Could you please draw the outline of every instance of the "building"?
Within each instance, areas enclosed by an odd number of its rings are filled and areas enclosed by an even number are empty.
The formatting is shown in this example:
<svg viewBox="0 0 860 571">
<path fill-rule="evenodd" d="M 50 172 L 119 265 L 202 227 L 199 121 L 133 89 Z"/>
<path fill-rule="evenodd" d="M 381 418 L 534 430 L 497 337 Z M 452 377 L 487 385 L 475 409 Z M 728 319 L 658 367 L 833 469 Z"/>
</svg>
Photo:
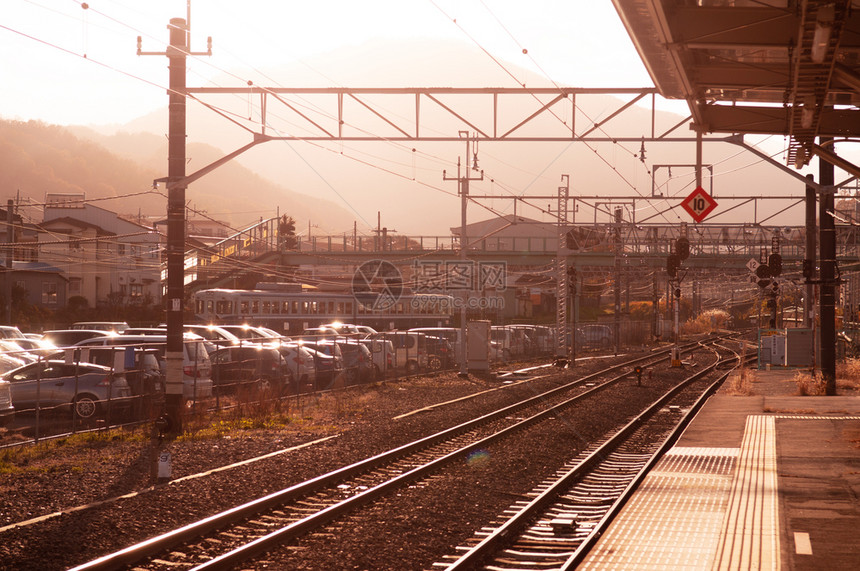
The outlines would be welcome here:
<svg viewBox="0 0 860 571">
<path fill-rule="evenodd" d="M 67 280 L 60 269 L 42 262 L 25 262 L 18 261 L 13 262 L 11 275 L 12 287 L 26 293 L 26 302 L 30 305 L 36 305 L 51 309 L 58 309 L 64 307 L 67 302 Z"/>
<path fill-rule="evenodd" d="M 86 299 L 90 306 L 129 304 L 159 304 L 161 300 L 160 273 L 160 258 L 163 240 L 162 235 L 150 228 L 122 218 L 115 213 L 88 203 L 83 194 L 46 195 L 43 221 L 38 227 L 39 261 L 59 268 L 68 280 L 68 298 L 80 296 Z"/>
</svg>

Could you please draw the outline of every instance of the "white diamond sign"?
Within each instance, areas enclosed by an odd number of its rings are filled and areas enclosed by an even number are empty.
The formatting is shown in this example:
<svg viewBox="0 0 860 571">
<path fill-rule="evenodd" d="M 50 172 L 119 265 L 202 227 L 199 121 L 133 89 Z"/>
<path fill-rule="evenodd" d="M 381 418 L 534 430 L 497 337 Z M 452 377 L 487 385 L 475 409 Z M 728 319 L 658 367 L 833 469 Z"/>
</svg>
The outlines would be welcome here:
<svg viewBox="0 0 860 571">
<path fill-rule="evenodd" d="M 747 262 L 746 266 L 749 270 L 750 272 L 755 273 L 755 272 L 760 265 L 760 262 L 753 258 L 752 258 Z"/>
</svg>

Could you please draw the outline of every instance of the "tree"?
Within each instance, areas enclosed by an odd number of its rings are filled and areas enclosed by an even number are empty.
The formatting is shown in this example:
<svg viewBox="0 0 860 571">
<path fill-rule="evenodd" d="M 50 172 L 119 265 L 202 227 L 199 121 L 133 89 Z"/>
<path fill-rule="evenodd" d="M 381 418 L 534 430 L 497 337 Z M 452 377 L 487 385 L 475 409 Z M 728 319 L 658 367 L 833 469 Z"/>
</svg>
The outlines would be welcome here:
<svg viewBox="0 0 860 571">
<path fill-rule="evenodd" d="M 296 236 L 296 231 L 295 220 L 290 216 L 286 215 L 282 215 L 279 221 L 278 230 L 278 242 L 281 250 L 295 250 L 298 244 Z"/>
</svg>

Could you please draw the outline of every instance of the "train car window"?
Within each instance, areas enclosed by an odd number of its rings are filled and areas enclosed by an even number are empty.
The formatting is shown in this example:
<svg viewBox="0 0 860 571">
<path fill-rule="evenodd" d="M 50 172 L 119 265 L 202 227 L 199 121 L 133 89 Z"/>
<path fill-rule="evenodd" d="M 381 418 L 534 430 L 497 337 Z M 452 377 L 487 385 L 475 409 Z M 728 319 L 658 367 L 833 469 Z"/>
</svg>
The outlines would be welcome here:
<svg viewBox="0 0 860 571">
<path fill-rule="evenodd" d="M 216 313 L 223 314 L 228 314 L 233 312 L 232 302 L 228 301 L 218 300 L 220 301 L 216 301 Z"/>
<path fill-rule="evenodd" d="M 214 302 L 211 300 L 207 300 L 206 303 L 206 313 L 209 314 L 213 313 L 214 306 Z"/>
<path fill-rule="evenodd" d="M 335 302 L 333 301 L 329 301 L 328 304 L 328 313 L 330 314 L 334 314 L 335 312 Z"/>
<path fill-rule="evenodd" d="M 302 314 L 308 314 L 308 311 L 310 303 L 311 302 L 303 301 L 301 303 L 301 310 Z"/>
<path fill-rule="evenodd" d="M 267 301 L 263 301 L 262 304 L 262 312 L 263 314 L 267 314 L 271 313 L 271 302 Z"/>
<path fill-rule="evenodd" d="M 251 306 L 251 313 L 255 314 L 259 314 L 260 312 L 260 302 L 257 300 L 253 300 Z"/>
<path fill-rule="evenodd" d="M 271 312 L 274 314 L 279 314 L 280 312 L 281 306 L 280 302 L 276 301 L 273 301 L 272 304 L 271 308 Z"/>
<path fill-rule="evenodd" d="M 342 302 L 337 302 L 336 307 L 336 313 L 339 315 L 343 315 L 344 311 L 344 303 Z"/>
<path fill-rule="evenodd" d="M 241 301 L 240 304 L 241 309 L 240 313 L 245 314 L 249 313 L 249 310 L 250 306 L 248 301 Z"/>
<path fill-rule="evenodd" d="M 346 302 L 346 306 L 345 313 L 349 315 L 352 315 L 353 313 L 353 306 L 352 302 Z"/>
</svg>

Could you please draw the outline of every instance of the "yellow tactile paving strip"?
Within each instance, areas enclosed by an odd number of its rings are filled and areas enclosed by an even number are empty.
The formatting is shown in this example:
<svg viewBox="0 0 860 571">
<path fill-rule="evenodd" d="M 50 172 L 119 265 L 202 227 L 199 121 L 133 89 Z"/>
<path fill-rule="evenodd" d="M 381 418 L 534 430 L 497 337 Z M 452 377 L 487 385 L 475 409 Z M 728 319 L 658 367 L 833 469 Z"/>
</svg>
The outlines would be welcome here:
<svg viewBox="0 0 860 571">
<path fill-rule="evenodd" d="M 777 512 L 775 430 L 773 417 L 749 416 L 741 448 L 676 447 L 670 450 L 644 480 L 636 493 L 578 569 L 662 570 L 669 569 L 779 569 L 779 541 Z"/>
<path fill-rule="evenodd" d="M 724 570 L 737 569 L 779 569 L 780 565 L 776 464 L 775 421 L 773 417 L 756 415 L 747 418 L 741 452 L 738 461 L 737 474 L 732 488 L 730 505 L 712 569 Z"/>
</svg>

